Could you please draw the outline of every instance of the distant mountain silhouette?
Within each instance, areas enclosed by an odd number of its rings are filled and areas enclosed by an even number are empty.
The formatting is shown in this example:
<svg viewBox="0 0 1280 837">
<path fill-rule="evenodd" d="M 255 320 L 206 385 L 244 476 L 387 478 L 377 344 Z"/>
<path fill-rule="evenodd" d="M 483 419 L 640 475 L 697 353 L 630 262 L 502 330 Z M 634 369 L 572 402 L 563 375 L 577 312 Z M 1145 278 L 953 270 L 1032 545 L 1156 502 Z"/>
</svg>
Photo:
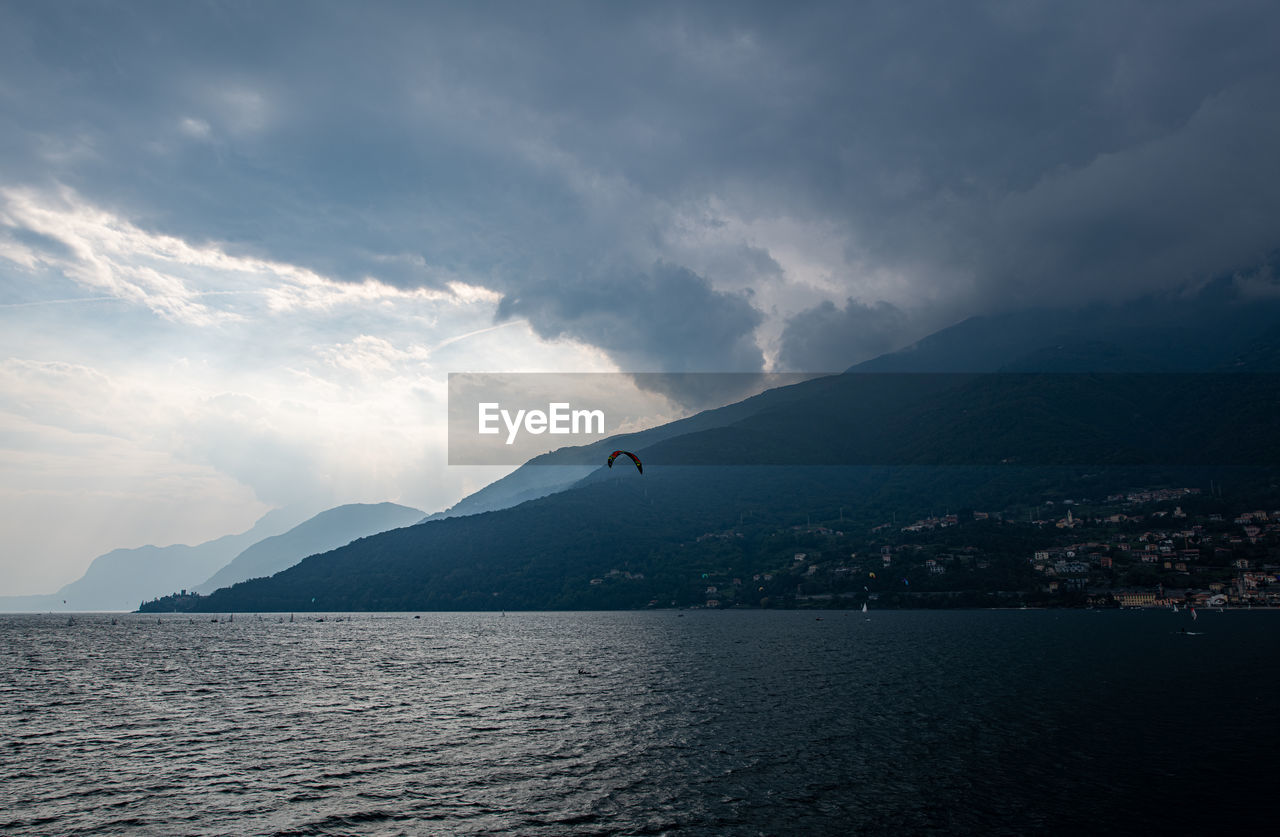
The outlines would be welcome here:
<svg viewBox="0 0 1280 837">
<path fill-rule="evenodd" d="M 306 513 L 291 509 L 277 509 L 266 514 L 247 532 L 222 537 L 197 545 L 146 546 L 113 550 L 96 558 L 81 578 L 48 595 L 10 596 L 0 597 L 0 612 L 77 611 L 125 611 L 134 609 L 142 599 L 191 587 L 197 579 L 206 578 L 251 544 L 289 529 Z"/>
<path fill-rule="evenodd" d="M 387 502 L 377 504 L 352 504 L 336 507 L 320 513 L 282 534 L 268 537 L 249 546 L 204 582 L 194 587 L 197 592 L 205 593 L 249 579 L 272 575 L 293 565 L 309 555 L 328 551 L 369 535 L 413 524 L 422 519 L 423 511 Z"/>
</svg>

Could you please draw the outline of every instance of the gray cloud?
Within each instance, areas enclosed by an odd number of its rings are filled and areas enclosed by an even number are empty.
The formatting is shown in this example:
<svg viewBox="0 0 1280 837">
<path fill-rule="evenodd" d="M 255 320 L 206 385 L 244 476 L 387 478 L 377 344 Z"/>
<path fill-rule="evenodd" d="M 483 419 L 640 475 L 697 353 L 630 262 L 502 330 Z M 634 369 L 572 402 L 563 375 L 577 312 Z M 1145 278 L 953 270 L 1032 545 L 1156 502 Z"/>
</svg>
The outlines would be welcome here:
<svg viewBox="0 0 1280 837">
<path fill-rule="evenodd" d="M 763 367 L 763 356 L 753 337 L 762 317 L 746 296 L 715 291 L 705 279 L 680 266 L 659 263 L 644 272 L 594 273 L 572 279 L 532 283 L 504 297 L 498 308 L 499 320 L 517 316 L 526 317 L 540 336 L 551 339 L 566 336 L 602 348 L 627 371 L 757 372 Z M 649 369 L 656 357 L 661 358 L 663 369 Z"/>
<path fill-rule="evenodd" d="M 1206 100 L 1179 130 L 1151 142 L 1096 158 L 1088 166 L 1069 172 L 1048 175 L 1029 190 L 1005 197 L 992 211 L 985 237 L 990 245 L 982 262 L 1019 304 L 1061 303 L 1073 299 L 1116 299 L 1165 288 L 1179 280 L 1202 284 L 1225 272 L 1250 269 L 1264 262 L 1278 244 L 1276 222 L 1280 217 L 1280 194 L 1256 184 L 1280 182 L 1280 161 L 1274 151 L 1280 141 L 1280 80 L 1279 76 L 1266 82 L 1236 85 Z"/>
<path fill-rule="evenodd" d="M 826 301 L 791 318 L 783 332 L 778 366 L 789 371 L 839 372 L 853 364 L 901 347 L 907 319 L 902 311 L 884 302 L 868 306 L 849 299 L 842 310 Z"/>
<path fill-rule="evenodd" d="M 1280 7 L 1242 2 L 1007 4 L 904 3 L 504 5 L 478 10 L 459 4 L 234 3 L 8 4 L 0 12 L 0 109 L 0 174 L 7 183 L 64 183 L 149 228 L 310 266 L 345 280 L 371 274 L 400 285 L 432 285 L 458 273 L 479 277 L 506 296 L 504 315 L 528 316 L 539 333 L 593 341 L 626 368 L 684 369 L 702 361 L 724 370 L 759 368 L 751 332 L 767 317 L 786 317 L 723 289 L 789 283 L 770 242 L 736 242 L 757 264 L 714 277 L 689 258 L 691 210 L 713 200 L 743 224 L 777 219 L 823 227 L 844 239 L 843 264 L 826 265 L 835 287 L 822 286 L 830 305 L 801 313 L 787 330 L 784 358 L 844 366 L 856 359 L 819 356 L 816 336 L 861 313 L 841 299 L 884 300 L 905 334 L 989 309 L 1131 296 L 1197 282 L 1225 270 L 1249 270 L 1280 245 L 1274 148 L 1280 145 Z M 637 328 L 630 309 L 604 303 L 626 298 L 652 327 Z M 864 352 L 887 337 L 847 346 Z"/>
</svg>

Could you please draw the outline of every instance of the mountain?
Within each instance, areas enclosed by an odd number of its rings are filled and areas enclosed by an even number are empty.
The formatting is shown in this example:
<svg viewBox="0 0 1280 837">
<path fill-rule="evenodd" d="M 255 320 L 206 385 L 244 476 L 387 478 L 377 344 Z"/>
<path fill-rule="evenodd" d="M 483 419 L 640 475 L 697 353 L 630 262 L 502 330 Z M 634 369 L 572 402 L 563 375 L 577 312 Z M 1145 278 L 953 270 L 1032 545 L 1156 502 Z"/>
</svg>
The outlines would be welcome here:
<svg viewBox="0 0 1280 837">
<path fill-rule="evenodd" d="M 692 604 L 705 598 L 706 579 L 767 575 L 789 580 L 770 595 L 794 595 L 797 581 L 781 571 L 812 521 L 844 521 L 866 536 L 876 524 L 958 508 L 1005 508 L 1089 490 L 1094 497 L 1146 484 L 1269 486 L 1280 457 L 1276 352 L 1280 311 L 1274 303 L 1203 299 L 1159 306 L 1016 314 L 959 324 L 908 349 L 832 376 L 784 387 L 639 434 L 548 454 L 545 461 L 592 470 L 570 485 L 504 509 L 439 519 L 360 540 L 302 561 L 285 572 L 218 591 L 189 605 L 203 611 L 475 609 L 639 607 L 651 602 Z M 644 475 L 600 465 L 612 446 L 637 451 L 646 464 Z"/>
<path fill-rule="evenodd" d="M 1259 369 L 1258 360 L 1270 351 L 1270 369 L 1280 370 L 1280 301 L 1241 299 L 1228 282 L 1218 281 L 1191 298 L 1150 297 L 1118 305 L 1095 305 L 1077 309 L 1033 309 L 972 318 L 941 330 L 908 347 L 853 366 L 846 372 L 864 374 L 1036 372 L 1185 372 L 1232 369 L 1243 356 Z M 660 440 L 728 425 L 783 402 L 795 391 L 783 386 L 751 398 L 638 433 L 615 437 L 588 446 L 565 448 L 539 456 L 445 510 L 425 517 L 430 520 L 501 510 L 567 489 L 596 470 L 600 461 L 614 448 L 642 449 Z"/>
<path fill-rule="evenodd" d="M 505 509 L 567 489 L 595 471 L 611 451 L 619 447 L 638 449 L 668 438 L 728 425 L 760 411 L 770 409 L 794 397 L 795 392 L 790 385 L 767 390 L 755 396 L 717 408 L 706 410 L 685 418 L 641 431 L 611 437 L 588 445 L 563 448 L 535 457 L 506 476 L 464 498 L 452 507 L 425 517 L 423 522 Z"/>
<path fill-rule="evenodd" d="M 466 496 L 453 506 L 425 517 L 421 522 L 475 514 L 507 508 L 566 489 L 594 470 L 595 466 L 587 464 L 561 464 L 558 459 L 564 456 L 559 450 L 539 457 L 540 461 L 523 464 L 510 474 Z"/>
<path fill-rule="evenodd" d="M 860 373 L 984 373 L 1000 371 L 1193 372 L 1223 369 L 1253 341 L 1280 322 L 1280 299 L 1241 298 L 1227 283 L 1217 281 L 1193 297 L 1150 297 L 1117 305 L 1093 305 L 1076 309 L 1030 309 L 971 318 L 932 334 L 903 349 L 855 365 L 846 371 Z"/>
<path fill-rule="evenodd" d="M 814 519 L 827 525 L 847 516 L 864 528 L 896 515 L 922 517 L 944 508 L 1002 508 L 1085 486 L 1099 497 L 1149 480 L 1186 479 L 1200 485 L 1229 473 L 1237 484 L 1243 467 L 1280 463 L 1273 408 L 1280 396 L 1274 376 L 1012 375 L 882 376 L 838 375 L 801 384 L 787 401 L 726 426 L 666 438 L 639 450 L 646 472 L 600 468 L 571 488 L 506 510 L 428 522 L 370 537 L 303 561 L 285 572 L 220 590 L 195 604 L 205 611 L 481 609 L 639 607 L 650 601 L 694 603 L 702 593 L 698 578 L 774 573 L 796 547 L 788 533 Z"/>
<path fill-rule="evenodd" d="M 302 512 L 291 509 L 278 509 L 267 513 L 247 532 L 225 536 L 197 545 L 146 546 L 113 550 L 95 558 L 81 578 L 48 595 L 12 596 L 0 597 L 0 612 L 77 611 L 125 611 L 134 609 L 140 600 L 191 586 L 196 579 L 206 578 L 251 544 L 286 531 L 306 515 Z"/>
<path fill-rule="evenodd" d="M 423 519 L 423 511 L 387 502 L 377 504 L 349 504 L 326 510 L 281 534 L 265 538 L 246 548 L 194 590 L 205 593 L 249 579 L 272 575 L 293 565 L 309 555 L 328 551 L 369 535 L 413 524 Z"/>
</svg>

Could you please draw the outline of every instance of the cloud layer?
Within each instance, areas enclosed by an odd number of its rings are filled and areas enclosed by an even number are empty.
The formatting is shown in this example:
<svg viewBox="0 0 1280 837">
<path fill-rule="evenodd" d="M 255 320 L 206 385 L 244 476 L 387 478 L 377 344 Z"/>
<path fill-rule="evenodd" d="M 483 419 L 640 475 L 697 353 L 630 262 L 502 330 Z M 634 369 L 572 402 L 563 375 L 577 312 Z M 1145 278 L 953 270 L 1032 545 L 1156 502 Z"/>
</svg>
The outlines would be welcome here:
<svg viewBox="0 0 1280 837">
<path fill-rule="evenodd" d="M 308 268 L 337 280 L 432 288 L 463 275 L 510 297 L 505 310 L 527 309 L 539 333 L 560 333 L 595 342 L 624 364 L 680 369 L 694 365 L 703 347 L 656 332 L 647 340 L 603 341 L 602 324 L 627 326 L 613 299 L 629 284 L 665 294 L 663 278 L 684 269 L 694 277 L 671 291 L 670 306 L 733 342 L 756 327 L 730 292 L 750 287 L 765 324 L 758 333 L 764 362 L 776 356 L 782 322 L 822 302 L 888 303 L 911 315 L 915 331 L 1001 303 L 1143 293 L 1249 267 L 1274 245 L 1275 191 L 1258 187 L 1276 172 L 1279 13 L 1267 3 L 1143 4 L 844 4 L 606 7 L 505 5 L 482 17 L 462 7 L 409 4 L 124 4 L 10 8 L 3 19 L 7 85 L 0 100 L 13 126 L 0 160 L 6 181 L 57 180 L 152 230 Z M 730 348 L 706 362 L 754 363 L 753 352 Z"/>
</svg>

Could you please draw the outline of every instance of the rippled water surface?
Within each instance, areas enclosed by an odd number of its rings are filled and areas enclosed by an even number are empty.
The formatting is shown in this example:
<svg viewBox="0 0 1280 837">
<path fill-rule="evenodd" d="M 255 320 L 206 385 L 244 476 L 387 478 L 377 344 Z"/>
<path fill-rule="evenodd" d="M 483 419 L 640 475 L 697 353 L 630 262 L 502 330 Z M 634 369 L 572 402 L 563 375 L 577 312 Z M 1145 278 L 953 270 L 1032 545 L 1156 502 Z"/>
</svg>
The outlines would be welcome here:
<svg viewBox="0 0 1280 837">
<path fill-rule="evenodd" d="M 1210 612 L 1192 624 L 1183 613 L 1147 612 L 955 611 L 858 613 L 665 611 L 639 613 L 371 614 L 283 617 L 75 615 L 0 616 L 0 834 L 671 834 L 1142 833 L 1158 825 L 1233 830 L 1276 793 L 1279 613 Z"/>
</svg>

